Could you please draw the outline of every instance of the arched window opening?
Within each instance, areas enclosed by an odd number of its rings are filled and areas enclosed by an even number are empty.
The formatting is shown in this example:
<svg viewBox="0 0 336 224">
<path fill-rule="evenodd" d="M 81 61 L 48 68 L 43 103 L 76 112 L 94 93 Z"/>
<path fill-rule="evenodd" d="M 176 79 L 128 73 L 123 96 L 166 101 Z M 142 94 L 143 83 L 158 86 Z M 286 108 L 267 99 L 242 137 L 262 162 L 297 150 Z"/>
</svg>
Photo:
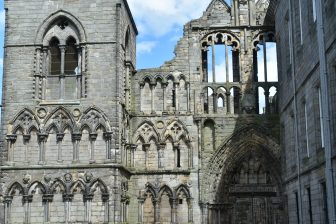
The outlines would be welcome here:
<svg viewBox="0 0 336 224">
<path fill-rule="evenodd" d="M 212 35 L 207 38 L 207 41 L 202 44 L 202 61 L 203 81 L 210 83 L 235 82 L 240 82 L 239 61 L 239 51 L 237 50 L 238 44 L 231 35 L 220 33 L 216 35 Z"/>
<path fill-rule="evenodd" d="M 61 50 L 60 52 L 59 44 L 60 44 L 58 39 L 54 37 L 55 38 L 52 38 L 49 44 L 50 60 L 50 75 L 60 75 L 61 73 Z"/>
<path fill-rule="evenodd" d="M 258 97 L 257 103 L 258 101 L 257 110 L 258 110 L 257 113 L 260 114 L 265 114 L 266 112 L 266 107 L 265 92 L 263 88 L 262 87 L 258 87 L 257 94 L 257 99 Z"/>
<path fill-rule="evenodd" d="M 218 97 L 218 108 L 223 108 L 224 106 L 224 96 L 220 95 Z"/>
<path fill-rule="evenodd" d="M 76 44 L 76 40 L 72 37 L 69 37 L 69 38 L 66 43 L 66 49 L 64 63 L 64 73 L 68 75 L 79 74 L 80 72 L 78 65 L 78 53 Z"/>
<path fill-rule="evenodd" d="M 277 63 L 277 55 L 275 39 L 273 33 L 268 33 L 270 34 L 263 34 L 259 36 L 259 40 L 255 41 L 255 48 L 253 57 L 254 61 L 253 67 L 254 69 L 254 81 L 257 82 L 277 82 L 278 80 Z"/>
<path fill-rule="evenodd" d="M 85 46 L 78 46 L 84 36 L 80 36 L 81 33 L 75 23 L 64 17 L 60 17 L 46 27 L 42 39 L 43 48 L 37 48 L 36 63 L 42 66 L 36 66 L 36 73 L 40 73 L 40 76 L 36 76 L 35 85 L 35 99 L 50 100 L 54 101 L 63 100 L 71 102 L 76 99 L 79 99 L 86 96 L 85 93 L 86 86 L 85 77 L 83 77 L 82 70 L 85 74 L 86 66 L 85 58 L 86 52 Z"/>
</svg>

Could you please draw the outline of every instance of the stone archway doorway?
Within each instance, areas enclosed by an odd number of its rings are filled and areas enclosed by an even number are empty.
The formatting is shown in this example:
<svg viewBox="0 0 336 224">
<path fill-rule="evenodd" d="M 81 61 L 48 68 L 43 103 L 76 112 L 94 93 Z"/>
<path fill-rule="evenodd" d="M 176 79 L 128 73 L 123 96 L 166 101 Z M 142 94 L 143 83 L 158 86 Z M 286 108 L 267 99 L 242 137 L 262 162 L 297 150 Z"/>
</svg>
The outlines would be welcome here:
<svg viewBox="0 0 336 224">
<path fill-rule="evenodd" d="M 217 193 L 216 200 L 219 203 L 210 203 L 208 207 L 209 215 L 209 223 L 217 224 L 281 224 L 282 222 L 281 216 L 282 212 L 281 199 L 281 192 L 279 192 L 279 188 L 277 178 L 269 167 L 269 158 L 262 154 L 252 150 L 248 152 L 235 162 L 230 164 L 232 166 L 227 173 L 223 174 L 221 183 Z"/>
</svg>

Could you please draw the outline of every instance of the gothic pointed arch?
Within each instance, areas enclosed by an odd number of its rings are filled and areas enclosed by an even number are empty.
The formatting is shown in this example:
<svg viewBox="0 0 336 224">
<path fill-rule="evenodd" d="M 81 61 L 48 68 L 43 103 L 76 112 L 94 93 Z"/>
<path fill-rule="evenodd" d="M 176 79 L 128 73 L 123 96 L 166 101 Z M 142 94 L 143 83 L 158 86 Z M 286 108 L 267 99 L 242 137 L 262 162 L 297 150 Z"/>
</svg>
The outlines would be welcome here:
<svg viewBox="0 0 336 224">
<path fill-rule="evenodd" d="M 35 181 L 30 184 L 29 185 L 27 188 L 28 188 L 28 194 L 30 195 L 34 194 L 37 190 L 40 190 L 42 194 L 43 194 L 47 193 L 47 189 L 45 185 L 42 183 L 38 181 Z"/>
<path fill-rule="evenodd" d="M 151 183 L 147 183 L 145 187 L 145 194 L 147 194 L 151 195 L 151 196 L 153 200 L 157 198 L 158 197 L 158 193 L 155 186 L 154 187 Z"/>
<path fill-rule="evenodd" d="M 54 110 L 47 116 L 44 127 L 45 131 L 48 133 L 54 128 L 56 128 L 58 133 L 64 133 L 65 129 L 70 129 L 73 133 L 77 129 L 75 121 L 73 117 L 69 111 L 65 108 L 63 107 L 59 107 Z"/>
<path fill-rule="evenodd" d="M 39 121 L 38 119 L 30 109 L 26 108 L 22 110 L 21 110 L 10 123 L 11 123 L 12 127 L 12 133 L 14 134 L 19 130 L 20 130 L 24 133 L 22 134 L 31 134 L 29 133 L 33 130 L 39 130 L 39 125 L 40 127 Z"/>
<path fill-rule="evenodd" d="M 152 140 L 157 143 L 160 142 L 160 138 L 158 132 L 155 127 L 153 123 L 151 121 L 145 120 L 146 121 L 142 121 L 138 126 L 138 127 L 134 133 L 134 142 L 136 142 L 140 139 L 141 139 L 145 142 L 143 143 L 148 143 Z"/>
<path fill-rule="evenodd" d="M 163 194 L 166 193 L 170 199 L 176 198 L 175 197 L 175 195 L 173 191 L 169 186 L 165 184 L 166 185 L 161 186 L 160 191 L 159 189 L 158 195 L 159 199 L 161 199 Z"/>
<path fill-rule="evenodd" d="M 259 160 L 267 170 L 269 170 L 273 180 L 273 185 L 274 192 L 270 192 L 278 195 L 281 194 L 280 155 L 280 148 L 278 142 L 271 136 L 267 134 L 266 130 L 256 126 L 244 126 L 226 140 L 211 158 L 205 170 L 202 180 L 201 201 L 216 202 L 226 199 L 225 198 L 234 187 L 237 179 L 237 170 L 242 167 L 244 163 L 248 162 L 251 158 Z M 244 138 L 239 137 L 244 134 Z M 245 166 L 245 171 L 247 168 L 249 166 Z"/>
<path fill-rule="evenodd" d="M 16 181 L 10 185 L 7 190 L 5 194 L 8 196 L 12 196 L 16 194 L 23 195 L 25 194 L 25 188 L 18 182 Z"/>
<path fill-rule="evenodd" d="M 45 19 L 39 27 L 36 34 L 35 41 L 36 44 L 43 44 L 43 40 L 45 36 L 50 29 L 53 24 L 59 20 L 60 21 L 64 20 L 68 21 L 74 26 L 78 36 L 80 42 L 86 42 L 86 33 L 83 25 L 82 24 L 75 16 L 68 12 L 63 10 L 58 10 Z M 60 29 L 64 25 L 60 24 Z"/>
<path fill-rule="evenodd" d="M 107 117 L 100 109 L 93 107 L 91 107 L 84 111 L 82 117 L 80 118 L 81 130 L 85 127 L 89 127 L 89 130 L 93 132 L 94 134 L 97 130 L 97 129 L 101 128 L 105 131 L 103 132 L 110 132 L 112 131 Z"/>
<path fill-rule="evenodd" d="M 89 185 L 90 189 L 90 193 L 92 193 L 92 194 L 99 188 L 102 193 L 104 194 L 108 194 L 108 188 L 104 182 L 99 178 L 96 179 Z"/>
<path fill-rule="evenodd" d="M 79 193 L 80 193 L 84 194 L 86 190 L 85 184 L 84 184 L 82 180 L 78 179 L 80 180 L 74 181 L 71 185 L 70 190 L 70 194 Z"/>
<path fill-rule="evenodd" d="M 57 178 L 52 184 L 50 187 L 50 193 L 54 194 L 57 193 L 67 193 L 67 189 L 66 185 L 62 180 Z"/>
<path fill-rule="evenodd" d="M 184 124 L 180 121 L 178 120 L 174 120 L 168 124 L 164 132 L 163 137 L 165 140 L 170 139 L 174 140 L 172 141 L 174 142 L 178 142 L 181 140 L 183 140 L 187 142 L 190 141 L 189 133 L 187 129 Z"/>
<path fill-rule="evenodd" d="M 189 188 L 186 184 L 181 184 L 176 188 L 175 193 L 176 197 L 177 197 L 182 194 L 187 198 L 190 199 L 192 198 Z"/>
</svg>

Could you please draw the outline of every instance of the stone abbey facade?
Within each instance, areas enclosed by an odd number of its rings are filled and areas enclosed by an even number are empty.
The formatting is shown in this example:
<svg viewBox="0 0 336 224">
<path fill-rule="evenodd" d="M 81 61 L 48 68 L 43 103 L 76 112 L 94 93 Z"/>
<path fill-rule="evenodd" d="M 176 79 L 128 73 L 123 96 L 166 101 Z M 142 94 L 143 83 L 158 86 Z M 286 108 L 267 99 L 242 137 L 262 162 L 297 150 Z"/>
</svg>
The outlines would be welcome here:
<svg viewBox="0 0 336 224">
<path fill-rule="evenodd" d="M 175 47 L 175 58 L 158 68 L 137 71 L 135 67 L 137 29 L 126 0 L 92 1 L 80 0 L 5 0 L 6 18 L 2 121 L 2 141 L 0 178 L 0 224 L 25 223 L 121 223 L 202 224 L 296 223 L 294 214 L 288 218 L 297 207 L 292 199 L 291 180 L 281 160 L 284 150 L 289 163 L 292 159 L 284 149 L 286 142 L 292 141 L 290 132 L 283 132 L 288 120 L 278 114 L 287 108 L 274 89 L 289 95 L 287 83 L 277 82 L 277 69 L 269 65 L 270 46 L 275 46 L 275 40 L 285 40 L 286 31 L 277 34 L 274 27 L 285 27 L 285 23 L 276 24 L 275 19 L 284 15 L 279 7 L 287 1 L 257 0 L 232 0 L 231 7 L 222 0 L 213 0 L 200 18 L 191 21 L 184 26 L 184 34 Z M 284 61 L 288 57 L 283 53 L 277 57 Z M 282 63 L 279 69 L 282 75 Z"/>
</svg>

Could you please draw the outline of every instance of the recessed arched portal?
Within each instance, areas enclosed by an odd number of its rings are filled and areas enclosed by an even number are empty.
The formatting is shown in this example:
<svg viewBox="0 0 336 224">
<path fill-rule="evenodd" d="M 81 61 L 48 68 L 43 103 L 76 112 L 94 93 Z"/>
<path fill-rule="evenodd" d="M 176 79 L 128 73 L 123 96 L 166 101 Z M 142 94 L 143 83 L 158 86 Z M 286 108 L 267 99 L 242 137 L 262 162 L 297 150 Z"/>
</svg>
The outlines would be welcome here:
<svg viewBox="0 0 336 224">
<path fill-rule="evenodd" d="M 283 223 L 282 217 L 283 209 L 282 203 L 280 165 L 280 147 L 276 140 L 266 134 L 266 131 L 259 128 L 250 126 L 238 130 L 218 149 L 209 162 L 202 179 L 201 197 L 203 218 L 202 223 L 225 224 L 254 224 Z"/>
</svg>

